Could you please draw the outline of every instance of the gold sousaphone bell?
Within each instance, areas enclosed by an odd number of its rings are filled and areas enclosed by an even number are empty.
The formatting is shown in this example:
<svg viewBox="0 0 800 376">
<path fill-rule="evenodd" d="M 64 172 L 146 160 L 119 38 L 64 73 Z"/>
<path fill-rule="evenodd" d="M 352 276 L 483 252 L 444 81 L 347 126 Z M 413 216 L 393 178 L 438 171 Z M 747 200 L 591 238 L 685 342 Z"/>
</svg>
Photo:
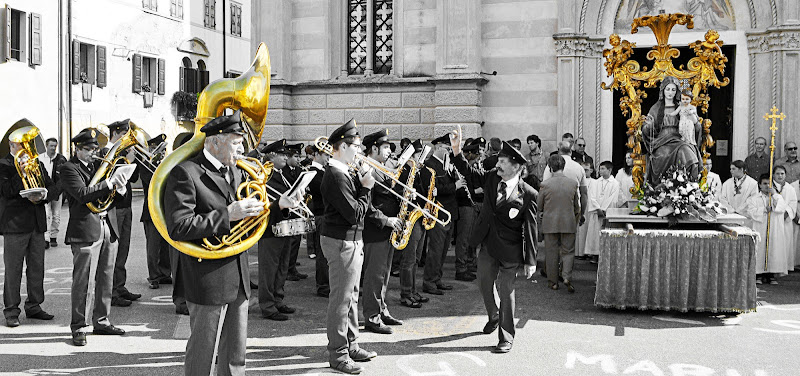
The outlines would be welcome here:
<svg viewBox="0 0 800 376">
<path fill-rule="evenodd" d="M 245 218 L 232 228 L 230 233 L 220 238 L 204 239 L 199 243 L 175 240 L 170 237 L 166 225 L 164 207 L 164 193 L 167 178 L 174 167 L 202 151 L 206 135 L 199 130 L 209 121 L 224 114 L 225 109 L 241 110 L 246 133 L 245 140 L 250 148 L 254 147 L 260 139 L 267 111 L 270 87 L 270 61 L 268 49 L 265 44 L 261 43 L 250 68 L 238 78 L 216 80 L 205 88 L 198 99 L 197 114 L 195 121 L 195 131 L 192 138 L 165 158 L 154 173 L 148 192 L 150 213 L 155 226 L 164 239 L 179 251 L 193 257 L 200 259 L 220 259 L 241 253 L 255 245 L 268 227 L 269 209 L 264 210 L 259 216 Z M 237 190 L 237 199 L 241 200 L 248 197 L 256 198 L 268 207 L 266 183 L 272 172 L 272 163 L 262 164 L 254 158 L 240 158 L 236 165 L 247 173 L 248 179 L 240 184 Z"/>
</svg>

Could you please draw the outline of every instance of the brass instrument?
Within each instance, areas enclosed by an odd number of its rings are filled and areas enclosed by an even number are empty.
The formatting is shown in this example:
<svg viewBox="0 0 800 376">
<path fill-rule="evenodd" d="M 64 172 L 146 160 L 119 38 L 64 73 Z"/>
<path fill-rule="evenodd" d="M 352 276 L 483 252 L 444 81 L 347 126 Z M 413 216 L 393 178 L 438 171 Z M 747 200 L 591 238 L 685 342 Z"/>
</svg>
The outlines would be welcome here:
<svg viewBox="0 0 800 376">
<path fill-rule="evenodd" d="M 408 190 L 404 190 L 404 197 L 408 200 L 403 200 L 397 217 L 403 221 L 403 226 L 401 230 L 394 230 L 391 235 L 390 240 L 391 245 L 398 250 L 403 250 L 407 245 L 416 222 L 420 218 L 426 215 L 426 211 L 416 208 L 409 212 L 408 206 L 408 202 L 413 200 L 413 191 Z M 425 146 L 417 160 L 410 161 L 411 164 L 408 178 L 406 182 L 407 186 L 413 187 L 416 175 L 419 168 L 430 150 L 430 146 Z"/>
<path fill-rule="evenodd" d="M 430 212 L 432 214 L 432 218 L 438 218 L 438 213 L 440 209 L 443 210 L 441 205 L 437 200 L 434 204 L 434 199 L 433 194 L 435 189 L 435 185 L 436 173 L 431 167 L 426 167 L 431 174 L 426 203 L 425 210 Z M 425 230 L 430 230 L 434 227 L 436 223 L 429 217 L 425 217 L 422 222 Z M 447 213 L 449 219 L 450 214 Z M 443 226 L 447 224 L 445 223 Z"/>
<path fill-rule="evenodd" d="M 200 93 L 194 134 L 190 140 L 174 151 L 163 160 L 154 173 L 148 193 L 149 200 L 148 205 L 154 225 L 167 242 L 181 252 L 199 259 L 220 259 L 241 253 L 255 245 L 267 229 L 269 211 L 267 203 L 266 184 L 273 167 L 271 163 L 262 164 L 257 160 L 250 158 L 237 159 L 237 166 L 247 172 L 252 180 L 243 182 L 237 189 L 237 198 L 246 197 L 254 197 L 264 203 L 266 208 L 259 216 L 245 218 L 236 225 L 220 244 L 210 245 L 209 239 L 204 239 L 202 245 L 191 242 L 171 239 L 167 230 L 164 209 L 164 193 L 167 177 L 177 165 L 202 151 L 206 136 L 200 129 L 209 121 L 223 114 L 226 109 L 241 110 L 246 132 L 245 141 L 251 150 L 260 140 L 267 111 L 270 88 L 270 60 L 267 46 L 262 43 L 259 47 L 251 67 L 238 78 L 215 80 Z"/>
<path fill-rule="evenodd" d="M 413 186 L 399 181 L 399 176 L 403 167 L 413 154 L 413 146 L 409 146 L 400 157 L 400 161 L 402 162 L 396 170 L 392 170 L 384 166 L 379 162 L 361 154 L 356 154 L 355 159 L 357 164 L 361 166 L 367 165 L 388 177 L 392 182 L 392 187 L 399 185 L 404 191 L 403 195 L 396 192 L 391 188 L 378 181 L 374 183 L 398 197 L 403 205 L 409 205 L 422 212 L 426 219 L 445 226 L 451 221 L 451 214 L 439 204 L 434 202 L 429 198 L 422 195 L 415 190 Z M 317 148 L 327 154 L 333 156 L 333 146 L 327 142 L 327 137 L 321 136 L 314 141 Z M 447 216 L 447 220 L 442 220 L 431 213 L 434 209 L 437 214 L 440 211 Z M 425 201 L 425 208 L 421 207 L 413 201 L 418 199 Z M 407 193 L 413 197 L 409 198 L 405 197 Z M 357 166 L 355 170 L 360 170 Z"/>
<path fill-rule="evenodd" d="M 127 153 L 128 149 L 133 148 L 135 157 L 142 165 L 146 167 L 151 164 L 152 155 L 147 150 L 147 143 L 148 137 L 147 133 L 137 126 L 131 121 L 130 126 L 128 130 L 111 148 L 103 158 L 97 157 L 93 157 L 102 161 L 90 182 L 89 186 L 95 185 L 111 177 L 119 161 L 123 161 L 127 164 L 131 163 L 124 154 Z M 101 213 L 107 210 L 113 201 L 116 191 L 112 190 L 110 194 L 105 198 L 90 202 L 86 204 L 90 211 L 97 213 Z"/>
<path fill-rule="evenodd" d="M 30 126 L 22 127 L 12 132 L 9 136 L 9 141 L 20 144 L 22 148 L 14 156 L 14 163 L 18 173 L 22 180 L 24 189 L 45 188 L 42 172 L 38 160 L 38 154 L 35 142 L 36 138 L 40 133 L 38 127 Z M 27 155 L 27 162 L 23 167 L 20 163 L 20 160 Z"/>
</svg>

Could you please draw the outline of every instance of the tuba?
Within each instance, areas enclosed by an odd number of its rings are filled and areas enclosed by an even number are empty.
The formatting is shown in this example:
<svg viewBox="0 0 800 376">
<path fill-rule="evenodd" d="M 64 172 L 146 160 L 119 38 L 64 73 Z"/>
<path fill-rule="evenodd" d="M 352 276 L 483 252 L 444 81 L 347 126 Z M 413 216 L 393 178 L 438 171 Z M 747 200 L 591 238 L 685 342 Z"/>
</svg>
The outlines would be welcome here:
<svg viewBox="0 0 800 376">
<path fill-rule="evenodd" d="M 124 156 L 131 147 L 135 151 L 135 159 L 139 160 L 142 165 L 147 166 L 152 163 L 150 154 L 147 150 L 147 143 L 148 137 L 147 133 L 137 126 L 131 121 L 130 126 L 128 130 L 110 149 L 103 158 L 94 157 L 101 160 L 101 163 L 90 182 L 89 187 L 97 184 L 111 177 L 112 176 L 118 162 L 122 161 L 127 164 L 132 163 Z M 112 203 L 116 193 L 113 189 L 107 197 L 86 203 L 87 207 L 94 213 L 101 213 L 107 210 Z"/>
<path fill-rule="evenodd" d="M 35 143 L 36 138 L 40 133 L 38 128 L 32 125 L 17 129 L 9 135 L 9 141 L 18 143 L 22 146 L 21 150 L 17 152 L 14 159 L 14 163 L 18 173 L 22 180 L 24 189 L 26 190 L 36 188 L 44 188 L 44 181 L 41 169 L 37 159 L 38 155 Z M 27 161 L 31 162 L 21 166 L 19 161 L 25 156 L 27 156 Z"/>
<path fill-rule="evenodd" d="M 166 225 L 164 206 L 164 193 L 167 178 L 174 167 L 202 151 L 206 135 L 199 130 L 209 121 L 223 114 L 226 109 L 241 109 L 243 116 L 243 122 L 247 122 L 245 140 L 249 147 L 254 147 L 260 140 L 267 111 L 270 87 L 270 60 L 267 46 L 262 43 L 259 47 L 251 67 L 238 78 L 216 80 L 206 87 L 200 95 L 198 102 L 194 134 L 190 140 L 163 159 L 154 174 L 148 192 L 149 201 L 148 206 L 154 225 L 165 240 L 179 251 L 200 260 L 205 259 L 220 259 L 244 252 L 257 243 L 267 228 L 269 209 L 264 210 L 259 216 L 245 218 L 234 226 L 229 234 L 219 239 L 203 239 L 201 244 L 175 240 L 170 237 Z M 267 204 L 266 182 L 272 172 L 272 163 L 262 164 L 255 158 L 240 158 L 237 162 L 237 166 L 246 172 L 249 179 L 241 183 L 237 189 L 237 198 L 253 197 Z"/>
</svg>

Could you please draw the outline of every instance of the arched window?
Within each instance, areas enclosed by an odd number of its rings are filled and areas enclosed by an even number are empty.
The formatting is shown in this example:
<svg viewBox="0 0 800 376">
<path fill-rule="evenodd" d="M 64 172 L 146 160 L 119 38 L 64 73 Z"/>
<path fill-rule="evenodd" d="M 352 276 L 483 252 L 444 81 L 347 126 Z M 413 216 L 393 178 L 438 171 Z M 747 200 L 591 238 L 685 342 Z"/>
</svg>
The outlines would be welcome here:
<svg viewBox="0 0 800 376">
<path fill-rule="evenodd" d="M 189 57 L 185 57 L 182 59 L 183 67 L 186 68 L 192 68 L 192 64 L 191 59 L 187 58 Z"/>
<path fill-rule="evenodd" d="M 393 0 L 349 0 L 348 13 L 348 73 L 352 75 L 367 74 L 387 74 L 391 72 L 393 56 Z"/>
<path fill-rule="evenodd" d="M 197 92 L 201 92 L 209 83 L 209 72 L 207 71 L 205 62 L 202 59 L 197 61 Z"/>
</svg>

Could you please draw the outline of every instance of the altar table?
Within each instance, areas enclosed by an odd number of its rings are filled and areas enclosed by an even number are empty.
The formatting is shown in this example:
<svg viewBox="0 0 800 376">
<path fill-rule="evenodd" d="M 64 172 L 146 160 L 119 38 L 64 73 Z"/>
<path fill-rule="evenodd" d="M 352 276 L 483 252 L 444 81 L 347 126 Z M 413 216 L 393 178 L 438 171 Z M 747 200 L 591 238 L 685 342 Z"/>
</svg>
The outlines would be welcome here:
<svg viewBox="0 0 800 376">
<path fill-rule="evenodd" d="M 746 227 L 734 227 L 735 234 L 713 230 L 634 229 L 632 233 L 626 229 L 608 228 L 601 230 L 601 253 L 599 259 L 595 305 L 600 307 L 623 309 L 627 308 L 703 312 L 750 312 L 756 310 L 756 242 L 759 235 Z"/>
</svg>

